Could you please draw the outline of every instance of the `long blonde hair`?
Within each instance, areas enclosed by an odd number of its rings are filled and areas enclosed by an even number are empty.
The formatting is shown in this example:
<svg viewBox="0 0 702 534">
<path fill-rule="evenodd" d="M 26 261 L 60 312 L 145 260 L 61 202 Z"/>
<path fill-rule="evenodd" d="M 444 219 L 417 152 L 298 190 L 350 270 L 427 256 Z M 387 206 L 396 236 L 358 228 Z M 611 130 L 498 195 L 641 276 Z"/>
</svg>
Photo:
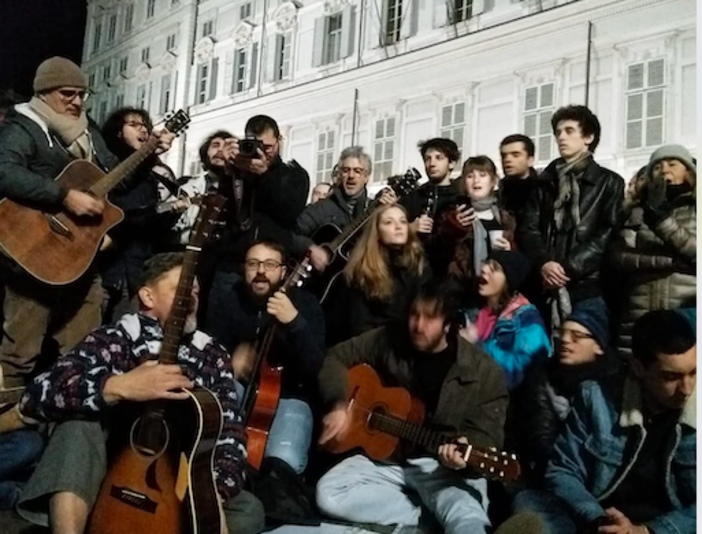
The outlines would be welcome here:
<svg viewBox="0 0 702 534">
<path fill-rule="evenodd" d="M 395 208 L 399 209 L 407 216 L 406 210 L 398 204 L 388 204 L 380 207 L 372 215 L 352 252 L 348 263 L 344 271 L 344 275 L 348 285 L 361 289 L 367 297 L 385 301 L 389 300 L 393 293 L 395 283 L 389 265 L 389 250 L 381 241 L 378 229 L 382 215 L 390 209 Z M 399 260 L 400 265 L 416 276 L 421 276 L 426 268 L 426 262 L 422 245 L 415 231 L 409 225 L 407 243 L 401 247 Z"/>
</svg>

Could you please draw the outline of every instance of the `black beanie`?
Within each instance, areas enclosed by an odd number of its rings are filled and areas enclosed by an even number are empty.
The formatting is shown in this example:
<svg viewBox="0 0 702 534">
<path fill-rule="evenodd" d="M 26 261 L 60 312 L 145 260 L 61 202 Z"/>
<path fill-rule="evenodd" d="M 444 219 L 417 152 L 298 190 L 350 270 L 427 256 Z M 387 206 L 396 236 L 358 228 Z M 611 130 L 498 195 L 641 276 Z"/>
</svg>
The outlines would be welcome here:
<svg viewBox="0 0 702 534">
<path fill-rule="evenodd" d="M 503 270 L 508 286 L 508 290 L 512 293 L 517 292 L 528 276 L 531 269 L 531 264 L 527 257 L 520 253 L 515 251 L 493 250 L 490 255 L 490 258 L 499 263 Z"/>
</svg>

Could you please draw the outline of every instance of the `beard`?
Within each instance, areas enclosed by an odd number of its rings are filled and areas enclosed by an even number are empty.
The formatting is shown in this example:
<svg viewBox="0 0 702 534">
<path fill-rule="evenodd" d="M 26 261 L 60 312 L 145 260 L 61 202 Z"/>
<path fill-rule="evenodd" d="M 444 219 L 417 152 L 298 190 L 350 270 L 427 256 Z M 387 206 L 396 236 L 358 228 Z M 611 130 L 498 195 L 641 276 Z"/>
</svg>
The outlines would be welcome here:
<svg viewBox="0 0 702 534">
<path fill-rule="evenodd" d="M 247 288 L 250 295 L 254 301 L 259 303 L 267 301 L 269 297 L 273 295 L 280 285 L 280 283 L 274 284 L 263 274 L 257 274 L 255 278 L 251 280 L 251 282 L 247 284 Z M 254 284 L 259 283 L 267 283 L 267 288 L 264 293 L 254 291 Z"/>
</svg>

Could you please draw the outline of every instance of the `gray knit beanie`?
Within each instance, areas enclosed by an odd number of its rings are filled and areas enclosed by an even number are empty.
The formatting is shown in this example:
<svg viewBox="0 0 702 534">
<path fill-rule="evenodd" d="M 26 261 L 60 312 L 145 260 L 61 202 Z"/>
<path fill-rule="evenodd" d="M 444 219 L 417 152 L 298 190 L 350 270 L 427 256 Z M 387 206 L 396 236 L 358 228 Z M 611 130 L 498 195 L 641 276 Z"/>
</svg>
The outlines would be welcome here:
<svg viewBox="0 0 702 534">
<path fill-rule="evenodd" d="M 653 176 L 653 169 L 656 164 L 662 160 L 667 159 L 675 159 L 681 162 L 696 175 L 696 166 L 688 149 L 681 145 L 671 144 L 658 148 L 651 156 L 647 169 L 646 174 L 649 179 Z"/>
<path fill-rule="evenodd" d="M 42 62 L 37 69 L 33 83 L 33 87 L 34 93 L 39 93 L 66 86 L 86 89 L 88 87 L 86 74 L 72 61 L 66 58 L 55 56 Z"/>
</svg>

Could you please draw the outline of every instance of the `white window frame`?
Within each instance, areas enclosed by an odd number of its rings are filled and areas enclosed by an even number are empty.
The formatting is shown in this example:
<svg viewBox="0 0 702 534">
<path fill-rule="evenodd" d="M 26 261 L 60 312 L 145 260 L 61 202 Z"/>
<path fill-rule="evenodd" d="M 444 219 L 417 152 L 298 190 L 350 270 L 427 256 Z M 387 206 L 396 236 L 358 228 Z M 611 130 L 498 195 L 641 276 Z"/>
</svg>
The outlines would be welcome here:
<svg viewBox="0 0 702 534">
<path fill-rule="evenodd" d="M 141 49 L 140 56 L 141 62 L 144 63 L 148 64 L 150 59 L 150 46 L 149 48 L 148 46 Z"/>
<path fill-rule="evenodd" d="M 251 18 L 253 13 L 253 9 L 252 2 L 246 2 L 240 6 L 239 11 L 240 20 L 247 20 Z"/>
<path fill-rule="evenodd" d="M 373 150 L 372 154 L 373 168 L 373 183 L 379 183 L 383 182 L 392 175 L 393 169 L 395 150 L 395 146 L 397 131 L 397 119 L 394 115 L 376 120 L 374 125 L 373 134 Z"/>
<path fill-rule="evenodd" d="M 167 38 L 166 49 L 167 51 L 171 51 L 176 48 L 177 44 L 177 34 L 175 33 L 170 33 Z"/>
<path fill-rule="evenodd" d="M 117 29 L 117 14 L 111 14 L 108 19 L 107 43 L 112 43 L 115 41 Z"/>
<path fill-rule="evenodd" d="M 153 18 L 155 14 L 156 0 L 147 0 L 146 18 L 148 19 Z"/>
<path fill-rule="evenodd" d="M 124 29 L 125 33 L 129 32 L 133 29 L 134 17 L 134 3 L 130 3 L 125 6 L 125 14 Z"/>
<path fill-rule="evenodd" d="M 276 69 L 274 76 L 275 81 L 279 81 L 287 79 L 291 76 L 292 60 L 292 51 L 293 33 L 290 31 L 278 35 L 276 42 L 276 61 L 275 65 Z"/>
<path fill-rule="evenodd" d="M 385 0 L 385 14 L 383 32 L 383 43 L 386 45 L 391 45 L 399 42 L 402 38 L 402 29 L 404 8 L 403 4 L 404 0 Z"/>
<path fill-rule="evenodd" d="M 324 52 L 322 64 L 326 65 L 338 62 L 341 58 L 341 51 L 343 35 L 342 33 L 343 23 L 343 13 L 338 13 L 326 17 L 325 21 L 324 46 Z M 336 21 L 338 21 L 338 27 L 336 27 Z M 334 28 L 332 28 L 332 22 L 334 22 Z"/>
<path fill-rule="evenodd" d="M 647 150 L 665 144 L 666 134 L 665 127 L 668 77 L 666 71 L 668 66 L 666 58 L 658 57 L 650 60 L 633 63 L 627 66 L 625 102 L 625 130 L 623 138 L 624 147 L 625 151 Z M 651 64 L 662 63 L 660 69 L 662 76 L 659 84 L 651 80 Z M 660 139 L 650 140 L 650 133 L 649 129 L 654 121 L 660 121 Z M 633 82 L 631 78 L 632 70 L 632 69 L 639 66 L 642 70 L 640 86 L 632 86 Z M 630 144 L 630 137 L 636 124 L 640 130 L 639 135 L 640 143 L 636 145 Z M 654 97 L 659 99 L 658 106 L 660 110 L 659 114 L 652 113 L 652 101 Z M 637 113 L 632 103 L 639 101 Z"/>
<path fill-rule="evenodd" d="M 148 111 L 147 107 L 148 105 L 148 91 L 147 84 L 145 83 L 137 86 L 136 91 L 136 96 L 135 100 L 136 104 L 136 107 L 140 109 L 144 109 Z"/>
<path fill-rule="evenodd" d="M 96 21 L 94 29 L 92 46 L 93 44 L 92 50 L 93 54 L 97 53 L 100 48 L 102 37 L 102 21 Z"/>
<path fill-rule="evenodd" d="M 125 56 L 119 60 L 119 74 L 125 74 L 128 69 L 128 56 Z"/>
<path fill-rule="evenodd" d="M 195 104 L 197 105 L 205 103 L 216 98 L 218 63 L 219 59 L 215 57 L 197 66 L 196 79 Z"/>
<path fill-rule="evenodd" d="M 450 22 L 456 23 L 470 20 L 473 15 L 473 8 L 474 0 L 451 0 L 453 4 L 452 16 L 454 20 Z"/>
<path fill-rule="evenodd" d="M 441 108 L 439 137 L 446 138 L 453 140 L 457 145 L 462 154 L 465 140 L 465 136 L 467 116 L 467 106 L 464 101 L 460 101 L 442 106 Z M 460 157 L 457 166 L 461 159 Z"/>
<path fill-rule="evenodd" d="M 319 183 L 325 181 L 329 181 L 331 176 L 332 171 L 336 162 L 334 157 L 336 146 L 336 132 L 332 129 L 327 129 L 318 133 L 316 137 L 316 156 L 315 183 Z"/>
<path fill-rule="evenodd" d="M 173 81 L 173 77 L 172 73 L 168 73 L 161 76 L 160 87 L 160 92 L 159 113 L 162 115 L 168 112 L 172 106 Z"/>
<path fill-rule="evenodd" d="M 248 86 L 247 81 L 250 68 L 250 52 L 248 46 L 247 47 L 237 48 L 234 52 L 234 67 L 232 87 L 232 92 L 235 94 L 241 93 L 247 90 Z"/>
<path fill-rule="evenodd" d="M 523 130 L 524 134 L 531 138 L 535 145 L 535 161 L 544 165 L 557 157 L 555 147 L 551 118 L 556 109 L 556 82 L 547 82 L 542 84 L 525 87 L 524 92 L 524 101 L 522 117 Z M 534 105 L 530 105 L 529 92 L 536 95 Z M 549 105 L 547 98 L 549 85 L 551 94 L 551 101 Z M 533 128 L 529 125 L 533 124 Z"/>
<path fill-rule="evenodd" d="M 109 81 L 111 78 L 111 64 L 108 63 L 108 64 L 103 67 L 102 76 L 102 81 L 105 82 Z"/>
<path fill-rule="evenodd" d="M 202 33 L 201 37 L 207 37 L 215 34 L 215 23 L 214 19 L 210 19 L 210 20 L 204 22 L 202 26 Z"/>
</svg>

